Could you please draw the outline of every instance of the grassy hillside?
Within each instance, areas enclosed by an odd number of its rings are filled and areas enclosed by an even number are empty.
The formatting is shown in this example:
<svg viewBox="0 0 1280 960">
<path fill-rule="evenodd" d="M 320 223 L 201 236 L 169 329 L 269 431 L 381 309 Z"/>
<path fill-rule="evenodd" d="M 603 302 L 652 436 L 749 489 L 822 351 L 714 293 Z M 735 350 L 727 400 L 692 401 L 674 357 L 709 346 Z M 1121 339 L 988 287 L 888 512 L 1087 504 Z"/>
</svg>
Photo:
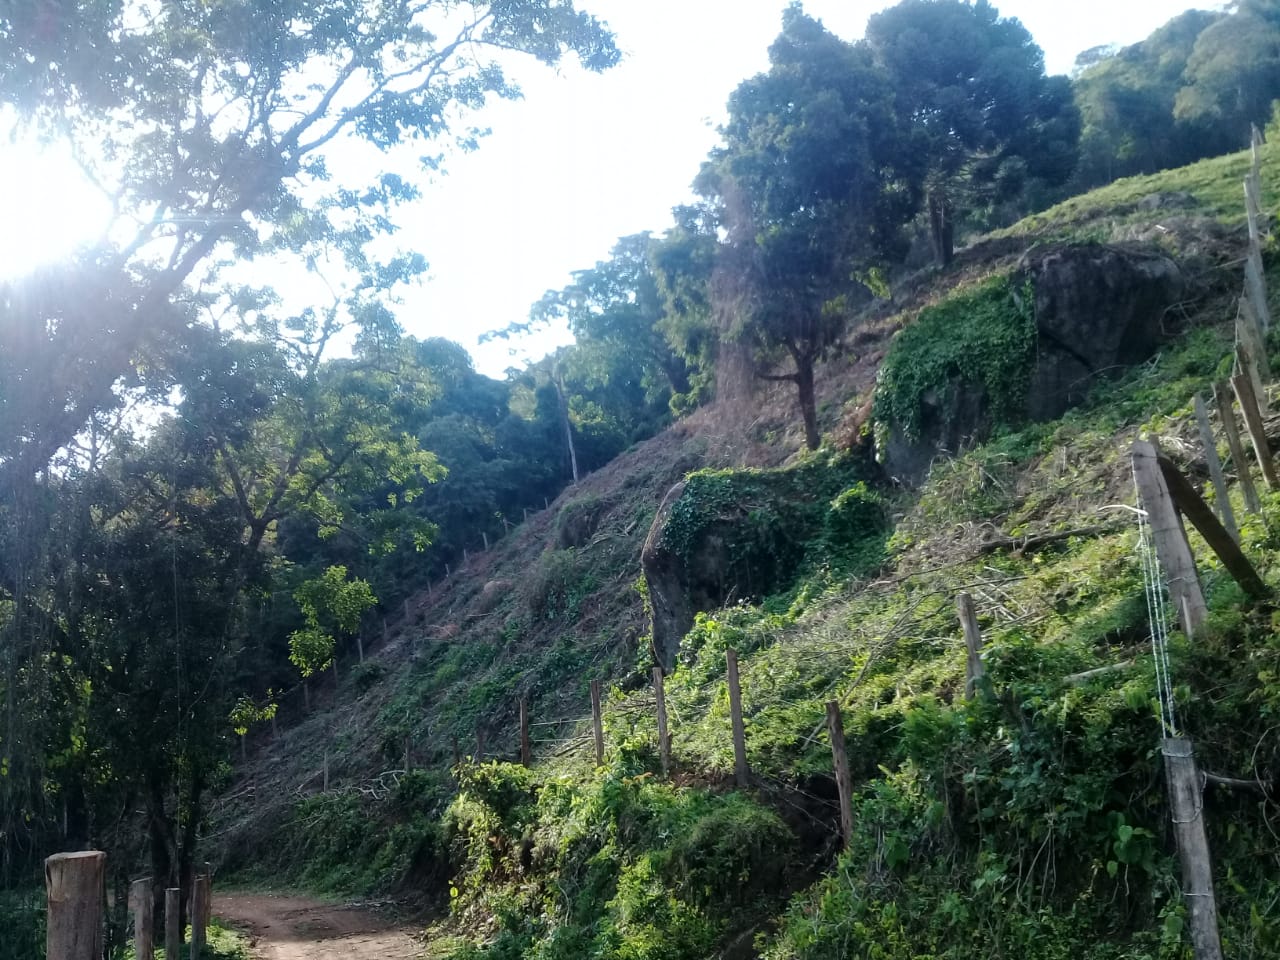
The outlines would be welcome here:
<svg viewBox="0 0 1280 960">
<path fill-rule="evenodd" d="M 794 449 L 786 394 L 766 395 L 752 417 L 710 410 L 633 451 L 581 484 L 412 608 L 363 667 L 345 671 L 305 722 L 256 743 L 252 760 L 231 775 L 213 827 L 227 864 L 246 876 L 346 891 L 408 890 L 449 909 L 432 934 L 433 955 L 463 958 L 917 958 L 1180 958 L 1189 955 L 1161 768 L 1145 601 L 1130 507 L 1136 502 L 1127 450 L 1138 435 L 1155 436 L 1192 476 L 1204 478 L 1190 398 L 1228 370 L 1238 228 L 1229 220 L 1246 154 L 1112 186 L 1049 211 L 972 250 L 950 275 L 922 275 L 902 285 L 895 310 L 868 317 L 857 348 L 827 371 L 824 409 L 830 426 L 866 399 L 892 331 L 971 281 L 1004 269 L 1020 250 L 1051 235 L 1109 239 L 1158 234 L 1170 210 L 1138 203 L 1153 191 L 1195 194 L 1197 210 L 1179 208 L 1174 252 L 1224 277 L 1183 317 L 1188 333 L 1153 360 L 1096 389 L 1089 403 L 1054 423 L 1004 426 L 989 443 L 937 466 L 919 491 L 882 486 L 875 496 L 890 529 L 860 543 L 855 559 L 838 555 L 828 521 L 799 524 L 791 497 L 771 508 L 760 492 L 831 491 L 805 510 L 839 514 L 849 463 L 830 451 L 795 458 L 768 479 L 738 466 L 779 466 Z M 781 521 L 793 538 L 752 537 L 750 551 L 782 550 L 795 575 L 768 577 L 777 593 L 700 614 L 666 683 L 675 775 L 661 778 L 638 555 L 656 508 L 673 482 L 712 465 L 682 521 L 696 529 L 730 490 L 750 491 L 753 531 Z M 1206 636 L 1174 642 L 1179 716 L 1212 773 L 1265 780 L 1277 775 L 1280 656 L 1270 606 L 1251 607 L 1196 540 L 1212 616 Z M 1226 951 L 1239 959 L 1280 953 L 1280 853 L 1270 795 L 1211 787 L 1205 796 Z M 855 784 L 853 845 L 841 852 L 823 705 L 840 702 Z M 1243 546 L 1270 586 L 1280 585 L 1280 494 L 1266 495 L 1262 516 L 1243 515 Z M 964 650 L 953 601 L 961 589 L 974 595 L 985 634 L 987 678 L 971 701 L 964 697 Z M 729 647 L 740 653 L 751 787 L 734 789 L 725 664 Z M 583 718 L 590 679 L 608 680 L 605 764 L 596 767 Z M 515 705 L 527 696 L 537 727 L 533 770 L 516 765 Z M 489 761 L 450 768 L 455 740 L 470 754 L 481 729 Z M 327 750 L 331 790 L 317 789 Z"/>
</svg>

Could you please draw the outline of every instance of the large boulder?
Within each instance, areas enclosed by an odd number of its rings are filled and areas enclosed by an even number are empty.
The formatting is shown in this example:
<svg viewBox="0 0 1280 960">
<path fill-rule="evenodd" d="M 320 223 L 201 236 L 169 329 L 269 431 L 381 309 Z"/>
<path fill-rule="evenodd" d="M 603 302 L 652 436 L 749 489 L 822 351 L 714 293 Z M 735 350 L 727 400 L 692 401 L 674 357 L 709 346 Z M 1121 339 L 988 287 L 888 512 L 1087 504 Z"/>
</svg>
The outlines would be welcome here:
<svg viewBox="0 0 1280 960">
<path fill-rule="evenodd" d="M 1154 245 L 1055 244 L 1033 249 L 1025 254 L 1007 281 L 1005 324 L 1034 324 L 1032 335 L 1019 339 L 1028 347 L 1007 367 L 1019 393 L 1011 398 L 1007 383 L 984 381 L 973 371 L 991 371 L 990 358 L 975 359 L 972 353 L 995 350 L 972 325 L 960 333 L 932 318 L 933 327 L 923 339 L 972 335 L 975 344 L 950 343 L 955 362 L 928 367 L 938 378 L 919 389 L 910 431 L 901 423 L 887 422 L 888 438 L 882 452 L 887 472 L 901 481 L 914 484 L 925 477 L 933 460 L 985 440 L 999 422 L 1053 420 L 1085 399 L 1093 385 L 1151 357 L 1168 338 L 1170 309 L 1187 298 L 1188 281 L 1176 262 Z M 913 367 L 913 354 L 893 356 L 893 350 L 928 350 L 920 336 L 896 341 L 885 366 Z M 962 292 L 951 304 L 976 295 Z M 948 309 L 946 301 L 928 310 Z"/>
<path fill-rule="evenodd" d="M 1156 247 L 1064 244 L 1034 250 L 1025 255 L 1015 275 L 1015 290 L 1028 282 L 1033 292 L 1038 351 L 1027 397 L 1026 415 L 1032 421 L 1054 419 L 1085 399 L 1090 389 L 1100 378 L 1112 376 L 1149 358 L 1169 336 L 1167 319 L 1171 308 L 1186 298 L 1187 280 L 1176 262 Z"/>
</svg>

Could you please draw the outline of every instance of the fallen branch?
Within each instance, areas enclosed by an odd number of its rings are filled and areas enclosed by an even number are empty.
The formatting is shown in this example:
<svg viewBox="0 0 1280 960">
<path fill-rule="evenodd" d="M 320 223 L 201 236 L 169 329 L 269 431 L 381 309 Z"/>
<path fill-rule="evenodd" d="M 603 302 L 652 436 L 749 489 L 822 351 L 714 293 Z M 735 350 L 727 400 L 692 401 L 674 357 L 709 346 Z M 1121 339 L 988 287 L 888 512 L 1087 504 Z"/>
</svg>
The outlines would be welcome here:
<svg viewBox="0 0 1280 960">
<path fill-rule="evenodd" d="M 1276 783 L 1274 780 L 1246 779 L 1227 777 L 1210 773 L 1206 771 L 1203 775 L 1205 782 L 1235 790 L 1248 790 L 1258 792 L 1270 799 Z"/>
<path fill-rule="evenodd" d="M 1129 669 L 1136 665 L 1136 661 L 1132 659 L 1122 662 L 1092 669 L 1063 677 L 1064 682 L 1073 685 L 1078 685 L 1100 676 Z"/>
<path fill-rule="evenodd" d="M 1097 537 L 1122 532 L 1127 526 L 1108 524 L 1073 529 L 1023 537 L 1000 537 L 984 542 L 974 557 L 1006 549 L 1019 553 L 1024 553 L 1076 537 Z"/>
</svg>

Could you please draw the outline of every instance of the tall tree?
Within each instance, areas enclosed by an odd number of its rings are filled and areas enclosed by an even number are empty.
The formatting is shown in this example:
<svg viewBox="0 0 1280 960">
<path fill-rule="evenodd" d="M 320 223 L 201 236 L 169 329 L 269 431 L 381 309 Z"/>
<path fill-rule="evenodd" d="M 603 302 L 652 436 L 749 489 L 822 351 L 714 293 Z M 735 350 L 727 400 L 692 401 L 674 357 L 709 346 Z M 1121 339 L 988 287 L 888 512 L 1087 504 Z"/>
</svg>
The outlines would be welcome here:
<svg viewBox="0 0 1280 960">
<path fill-rule="evenodd" d="M 953 257 L 957 220 L 974 209 L 1018 194 L 1031 180 L 1051 185 L 1064 183 L 1074 171 L 1080 123 L 1067 77 L 1046 77 L 1042 52 L 1026 29 L 1015 19 L 1002 18 L 988 0 L 904 0 L 869 19 L 865 36 L 891 79 L 896 114 L 908 122 L 908 154 L 916 157 L 915 184 L 922 193 L 936 262 L 945 267 Z"/>
<path fill-rule="evenodd" d="M 836 298 L 857 286 L 853 275 L 867 270 L 891 249 L 909 199 L 893 167 L 897 144 L 887 80 L 865 45 L 845 43 L 794 4 L 784 12 L 782 33 L 770 48 L 770 70 L 742 83 L 730 97 L 722 146 L 713 151 L 694 186 L 716 205 L 729 238 L 720 262 L 739 281 L 733 319 L 721 338 L 748 342 L 755 352 L 758 376 L 795 382 L 809 448 L 821 444 L 816 415 L 815 366 L 843 332 L 847 313 Z"/>
</svg>

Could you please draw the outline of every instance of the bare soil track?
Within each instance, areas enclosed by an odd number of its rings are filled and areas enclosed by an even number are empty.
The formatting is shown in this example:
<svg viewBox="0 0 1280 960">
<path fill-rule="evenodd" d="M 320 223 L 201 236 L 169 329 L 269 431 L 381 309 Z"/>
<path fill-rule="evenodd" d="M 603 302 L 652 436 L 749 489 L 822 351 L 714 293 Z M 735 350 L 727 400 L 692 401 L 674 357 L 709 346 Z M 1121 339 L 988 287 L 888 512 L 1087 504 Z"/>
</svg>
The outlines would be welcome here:
<svg viewBox="0 0 1280 960">
<path fill-rule="evenodd" d="M 231 925 L 245 930 L 251 938 L 253 955 L 260 960 L 412 960 L 423 953 L 423 945 L 413 938 L 414 928 L 380 915 L 371 909 L 357 905 L 331 904 L 303 896 L 248 893 L 215 894 L 212 913 Z"/>
</svg>

